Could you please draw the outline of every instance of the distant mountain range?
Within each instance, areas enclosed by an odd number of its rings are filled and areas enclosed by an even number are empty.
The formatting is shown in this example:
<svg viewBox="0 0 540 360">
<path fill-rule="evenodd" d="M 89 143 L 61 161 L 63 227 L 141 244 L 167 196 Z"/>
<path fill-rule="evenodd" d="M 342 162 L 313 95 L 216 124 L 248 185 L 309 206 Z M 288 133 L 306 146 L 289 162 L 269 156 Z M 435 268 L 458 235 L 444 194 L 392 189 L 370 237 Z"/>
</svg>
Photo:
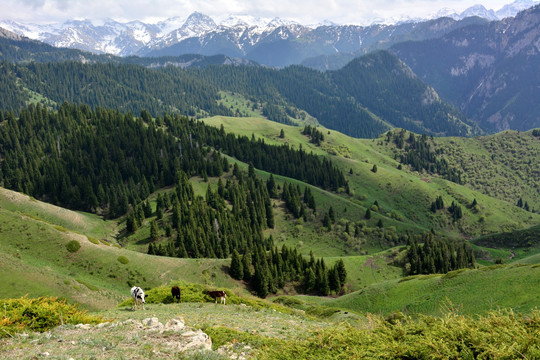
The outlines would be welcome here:
<svg viewBox="0 0 540 360">
<path fill-rule="evenodd" d="M 402 127 L 416 132 L 437 135 L 475 135 L 483 132 L 492 133 L 507 129 L 526 130 L 540 127 L 540 76 L 540 4 L 505 19 L 494 21 L 471 17 L 460 20 L 441 18 L 420 23 L 407 23 L 395 25 L 375 25 L 363 29 L 365 37 L 359 39 L 356 26 L 321 26 L 304 33 L 301 41 L 279 38 L 279 29 L 306 29 L 297 24 L 279 25 L 269 34 L 259 36 L 275 36 L 274 40 L 251 46 L 249 58 L 280 66 L 297 63 L 321 70 L 332 70 L 325 73 L 295 66 L 281 71 L 266 69 L 236 50 L 225 33 L 204 38 L 214 47 L 220 46 L 220 55 L 189 54 L 153 57 L 101 55 L 76 49 L 58 48 L 0 28 L 0 60 L 25 65 L 30 62 L 56 63 L 68 60 L 85 64 L 110 63 L 142 66 L 152 69 L 169 65 L 186 69 L 201 68 L 206 70 L 186 80 L 182 72 L 175 73 L 173 83 L 203 78 L 201 88 L 213 87 L 212 93 L 202 98 L 215 98 L 218 90 L 242 94 L 255 104 L 263 104 L 261 110 L 269 119 L 286 123 L 297 115 L 297 109 L 305 111 L 327 127 L 358 137 L 373 137 L 392 127 Z M 27 81 L 21 78 L 21 69 L 5 73 L 4 80 L 13 77 L 6 85 L 1 101 L 5 108 L 17 109 L 36 93 L 42 94 L 44 84 L 51 80 L 38 80 L 31 67 Z M 192 114 L 219 114 L 222 109 L 213 109 L 214 102 L 202 105 L 194 101 L 180 106 L 177 99 L 166 102 L 166 90 L 155 113 L 172 110 Z M 149 108 L 147 93 L 135 87 L 133 92 L 138 100 L 131 103 L 129 110 L 136 113 L 144 107 Z M 188 39 L 159 51 L 164 52 L 189 43 L 194 53 L 208 51 L 211 47 L 202 45 L 197 37 Z M 88 89 L 82 85 L 69 91 L 75 96 L 65 97 L 61 94 L 43 96 L 54 102 L 81 101 L 77 94 Z M 193 14 L 190 25 L 168 33 L 186 33 L 203 19 L 212 20 L 201 14 Z M 377 48 L 386 48 L 401 61 L 385 52 L 372 54 L 355 61 L 357 57 Z M 113 75 L 98 78 L 104 87 L 91 95 L 100 95 L 110 90 L 105 81 Z M 330 56 L 309 57 L 312 53 L 328 51 L 332 46 L 336 55 Z M 355 51 L 353 44 L 363 40 L 364 49 Z M 211 65 L 240 65 L 232 67 L 214 67 L 207 69 Z M 162 23 L 157 27 L 165 29 L 174 25 Z M 99 99 L 92 98 L 97 106 L 102 106 Z M 118 88 L 134 85 L 119 83 Z M 241 20 L 230 18 L 230 24 Z M 228 51 L 237 55 L 222 55 Z M 340 42 L 332 42 L 339 36 Z"/>
<path fill-rule="evenodd" d="M 449 101 L 487 132 L 496 132 L 508 129 L 525 130 L 540 126 L 540 77 L 539 73 L 540 65 L 540 4 L 519 13 L 516 17 L 481 25 L 464 27 L 439 38 L 416 42 L 406 42 L 394 45 L 390 50 L 405 62 L 418 75 L 427 83 L 435 88 L 442 98 Z"/>
<path fill-rule="evenodd" d="M 378 24 L 366 26 L 326 24 L 302 25 L 292 21 L 277 18 L 263 19 L 250 16 L 231 16 L 218 24 L 210 17 L 198 12 L 191 14 L 184 20 L 176 16 L 154 24 L 135 21 L 123 23 L 110 19 L 98 24 L 88 20 L 73 20 L 60 24 L 39 25 L 22 23 L 9 20 L 0 21 L 0 26 L 15 33 L 58 47 L 74 48 L 100 54 L 109 54 L 121 56 L 176 56 L 186 54 L 216 55 L 220 54 L 252 60 L 271 66 L 284 66 L 301 63 L 312 57 L 353 53 L 360 54 L 377 49 L 385 48 L 404 40 L 423 40 L 441 36 L 452 30 L 475 23 L 480 23 L 514 15 L 519 11 L 534 5 L 538 1 L 530 0 L 518 0 L 496 11 L 487 9 L 479 4 L 459 13 L 449 9 L 444 9 L 433 15 L 433 19 L 404 19 L 392 25 Z"/>
</svg>

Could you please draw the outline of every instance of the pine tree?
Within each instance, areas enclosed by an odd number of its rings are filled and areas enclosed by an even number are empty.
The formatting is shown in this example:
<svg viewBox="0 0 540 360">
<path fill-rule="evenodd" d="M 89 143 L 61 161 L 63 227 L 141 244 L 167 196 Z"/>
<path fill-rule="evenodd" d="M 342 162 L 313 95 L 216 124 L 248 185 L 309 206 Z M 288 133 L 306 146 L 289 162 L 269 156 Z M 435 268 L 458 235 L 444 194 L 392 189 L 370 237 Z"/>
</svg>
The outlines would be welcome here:
<svg viewBox="0 0 540 360">
<path fill-rule="evenodd" d="M 335 223 L 336 219 L 335 218 L 335 214 L 334 210 L 332 206 L 330 206 L 328 213 L 329 218 L 332 223 Z"/>
<path fill-rule="evenodd" d="M 328 273 L 329 289 L 334 292 L 337 293 L 341 290 L 342 285 L 341 285 L 338 272 L 336 268 L 332 268 Z"/>
<path fill-rule="evenodd" d="M 369 219 L 367 220 L 371 219 L 371 212 L 369 208 L 366 210 L 365 217 L 365 219 Z"/>
<path fill-rule="evenodd" d="M 302 284 L 305 293 L 310 293 L 315 290 L 316 282 L 315 274 L 312 269 L 311 267 L 305 271 Z"/>
<path fill-rule="evenodd" d="M 344 263 L 342 259 L 339 259 L 336 264 L 335 266 L 337 270 L 338 276 L 339 274 L 339 279 L 342 286 L 345 284 L 347 273 Z"/>
<path fill-rule="evenodd" d="M 231 263 L 230 268 L 230 274 L 232 278 L 239 280 L 243 279 L 244 274 L 241 260 L 237 250 L 235 249 L 234 248 L 232 255 Z"/>
<path fill-rule="evenodd" d="M 268 280 L 265 274 L 264 270 L 261 266 L 257 266 L 255 270 L 255 273 L 253 277 L 253 287 L 255 291 L 260 298 L 265 298 L 268 294 Z"/>
<path fill-rule="evenodd" d="M 278 197 L 276 184 L 272 173 L 270 176 L 267 182 L 267 189 L 270 197 L 272 198 L 276 198 Z"/>
<path fill-rule="evenodd" d="M 245 253 L 242 257 L 243 279 L 243 280 L 247 282 L 250 281 L 252 276 L 251 271 L 251 256 L 249 252 Z"/>
<path fill-rule="evenodd" d="M 158 225 L 156 220 L 152 220 L 151 222 L 150 235 L 150 239 L 151 241 L 155 241 L 158 239 L 159 233 Z"/>
<path fill-rule="evenodd" d="M 144 217 L 147 218 L 151 217 L 152 215 L 152 209 L 150 204 L 147 199 L 147 201 L 145 201 L 143 205 Z"/>
</svg>

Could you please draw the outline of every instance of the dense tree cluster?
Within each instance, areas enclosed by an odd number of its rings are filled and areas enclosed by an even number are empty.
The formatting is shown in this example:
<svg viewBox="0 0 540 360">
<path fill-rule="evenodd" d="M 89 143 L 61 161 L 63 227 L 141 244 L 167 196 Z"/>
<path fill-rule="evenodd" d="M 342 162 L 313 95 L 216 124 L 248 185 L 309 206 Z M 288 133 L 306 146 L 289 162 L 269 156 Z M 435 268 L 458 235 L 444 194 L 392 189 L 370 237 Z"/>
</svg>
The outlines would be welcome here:
<svg viewBox="0 0 540 360">
<path fill-rule="evenodd" d="M 320 145 L 321 142 L 324 141 L 324 136 L 322 132 L 320 131 L 315 127 L 310 125 L 306 125 L 301 133 L 310 137 L 310 142 L 316 145 Z"/>
<path fill-rule="evenodd" d="M 173 118 L 167 115 L 163 118 L 163 122 L 167 127 L 168 131 L 175 136 L 184 136 L 190 132 L 195 133 L 191 141 L 195 141 L 212 146 L 226 154 L 246 163 L 251 163 L 254 167 L 268 172 L 293 178 L 322 188 L 337 191 L 340 187 L 347 188 L 347 181 L 342 171 L 335 166 L 327 158 L 308 153 L 301 148 L 297 150 L 287 144 L 279 146 L 268 145 L 261 139 L 255 139 L 253 135 L 251 139 L 246 136 L 237 136 L 233 134 L 226 134 L 223 127 L 218 129 L 207 126 L 200 122 L 184 119 Z"/>
<path fill-rule="evenodd" d="M 520 197 L 516 204 L 518 207 L 522 208 L 527 211 L 531 211 L 530 208 L 530 207 L 527 201 L 524 202 L 522 198 Z"/>
<path fill-rule="evenodd" d="M 305 259 L 295 248 L 291 249 L 284 245 L 280 249 L 273 247 L 270 251 L 266 251 L 260 246 L 242 255 L 234 250 L 231 261 L 230 273 L 233 278 L 250 282 L 252 287 L 259 297 L 265 297 L 269 294 L 276 293 L 278 289 L 282 288 L 288 283 L 295 282 L 300 284 L 299 291 L 306 293 L 326 296 L 332 292 L 339 293 L 346 281 L 347 274 L 344 264 L 341 259 L 332 267 L 327 267 L 322 258 L 316 260 L 311 252 L 309 260 Z"/>
<path fill-rule="evenodd" d="M 216 190 L 209 185 L 205 197 L 195 196 L 192 186 L 184 172 L 179 172 L 175 190 L 171 195 L 162 196 L 158 203 L 156 209 L 156 215 L 161 210 L 163 214 L 161 219 L 157 219 L 157 237 L 150 242 L 148 248 L 149 254 L 177 257 L 204 258 L 228 258 L 234 250 L 242 254 L 259 245 L 269 247 L 261 235 L 264 229 L 273 227 L 274 222 L 271 203 L 265 183 L 253 175 L 246 176 L 238 171 L 235 176 L 236 180 L 229 179 L 224 183 L 219 179 Z M 140 213 L 140 210 L 135 210 L 133 214 Z M 162 239 L 158 244 L 154 241 L 158 239 Z"/>
<path fill-rule="evenodd" d="M 267 103 L 263 105 L 262 114 L 270 120 L 280 123 L 286 124 L 289 125 L 294 125 L 294 122 L 292 122 L 284 111 L 278 106 L 271 103 Z"/>
<path fill-rule="evenodd" d="M 452 203 L 448 209 L 448 210 L 452 215 L 453 222 L 454 222 L 462 218 L 463 216 L 463 212 L 461 206 L 452 201 Z"/>
<path fill-rule="evenodd" d="M 432 150 L 428 138 L 425 134 L 418 136 L 413 133 L 409 133 L 409 137 L 405 140 L 406 130 L 399 130 L 401 131 L 387 132 L 386 142 L 393 141 L 399 149 L 405 150 L 397 157 L 402 164 L 407 164 L 411 166 L 413 170 L 419 171 L 425 171 L 438 174 L 451 181 L 463 185 L 462 172 L 450 166 L 447 160 L 443 158 L 439 158 L 436 151 Z"/>
<path fill-rule="evenodd" d="M 424 234 L 423 244 L 419 244 L 413 236 L 408 242 L 407 256 L 410 266 L 409 273 L 413 275 L 418 274 L 447 273 L 449 271 L 465 268 L 470 268 L 474 267 L 475 259 L 472 248 L 465 242 L 446 241 L 434 239 L 432 233 Z"/>
<path fill-rule="evenodd" d="M 21 98 L 25 98 L 22 87 L 18 83 L 43 97 L 59 104 L 66 102 L 74 102 L 88 105 L 92 108 L 102 107 L 116 109 L 123 113 L 130 112 L 137 114 L 144 109 L 154 116 L 161 115 L 167 112 L 177 113 L 192 116 L 200 115 L 201 111 L 206 114 L 234 115 L 231 111 L 217 102 L 219 98 L 218 91 L 215 87 L 203 83 L 198 79 L 180 69 L 150 69 L 135 65 L 106 63 L 85 64 L 73 61 L 58 63 L 30 63 L 26 65 L 16 65 L 2 62 L 0 71 L 6 74 L 0 82 L 0 109 L 11 109 L 17 114 L 21 106 Z"/>
<path fill-rule="evenodd" d="M 314 211 L 316 210 L 316 206 L 314 198 L 309 187 L 305 187 L 303 195 L 299 186 L 295 186 L 286 182 L 283 184 L 283 188 L 281 198 L 285 202 L 285 206 L 291 213 L 295 218 L 303 217 L 305 220 L 306 212 L 306 206 Z"/>
<path fill-rule="evenodd" d="M 444 202 L 442 198 L 442 196 L 438 196 L 436 200 L 431 204 L 431 208 L 430 208 L 433 213 L 435 213 L 437 210 L 444 209 Z"/>
</svg>

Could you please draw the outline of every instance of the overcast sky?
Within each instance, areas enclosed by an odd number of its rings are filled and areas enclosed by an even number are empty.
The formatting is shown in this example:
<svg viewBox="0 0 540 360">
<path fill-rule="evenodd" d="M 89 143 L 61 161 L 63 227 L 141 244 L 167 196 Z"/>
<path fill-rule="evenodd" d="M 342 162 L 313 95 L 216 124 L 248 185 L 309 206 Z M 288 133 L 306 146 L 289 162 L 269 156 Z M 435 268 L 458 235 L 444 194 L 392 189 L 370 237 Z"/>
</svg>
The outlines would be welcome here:
<svg viewBox="0 0 540 360">
<path fill-rule="evenodd" d="M 41 24 L 65 21 L 71 19 L 89 19 L 94 20 L 110 18 L 123 22 L 134 20 L 154 22 L 175 16 L 184 18 L 196 10 L 210 16 L 218 22 L 228 15 L 248 14 L 256 17 L 271 18 L 278 17 L 297 21 L 303 24 L 314 24 L 327 20 L 342 24 L 354 24 L 367 25 L 382 19 L 406 16 L 413 18 L 418 17 L 425 17 L 443 8 L 450 8 L 460 12 L 473 5 L 481 3 L 488 9 L 499 10 L 502 6 L 514 0 L 314 0 L 205 0 L 199 1 L 185 0 L 17 0 L 0 0 L 0 19 L 36 23 Z"/>
</svg>

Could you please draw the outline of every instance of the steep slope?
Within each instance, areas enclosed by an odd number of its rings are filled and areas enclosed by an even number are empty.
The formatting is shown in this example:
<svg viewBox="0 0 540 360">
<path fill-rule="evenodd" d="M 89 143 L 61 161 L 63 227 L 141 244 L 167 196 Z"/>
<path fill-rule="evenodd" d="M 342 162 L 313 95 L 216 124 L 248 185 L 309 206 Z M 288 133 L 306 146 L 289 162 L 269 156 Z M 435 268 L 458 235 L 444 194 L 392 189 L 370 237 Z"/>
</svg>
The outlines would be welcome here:
<svg viewBox="0 0 540 360">
<path fill-rule="evenodd" d="M 175 66 L 183 68 L 194 67 L 202 67 L 212 65 L 233 65 L 237 64 L 252 65 L 257 64 L 246 59 L 236 58 L 223 55 L 206 56 L 193 54 L 188 54 L 180 56 L 172 56 L 155 58 L 147 57 L 143 58 L 135 56 L 122 57 L 108 54 L 97 54 L 77 49 L 69 48 L 55 47 L 41 41 L 33 40 L 4 29 L 0 27 L 0 59 L 14 63 L 41 62 L 54 62 L 75 61 L 87 64 L 98 63 L 116 63 L 140 65 L 152 68 L 158 68 L 168 66 Z"/>
<path fill-rule="evenodd" d="M 520 13 L 514 18 L 508 18 L 501 21 L 459 29 L 440 38 L 421 42 L 409 42 L 396 45 L 391 50 L 406 63 L 424 80 L 438 91 L 444 99 L 448 99 L 485 130 L 492 132 L 508 129 L 525 130 L 540 126 L 540 120 L 537 115 L 540 109 L 536 99 L 540 97 L 539 88 L 540 80 L 537 70 L 540 66 L 539 33 L 540 19 L 540 5 Z"/>
<path fill-rule="evenodd" d="M 469 124 L 465 117 L 449 105 L 443 102 L 433 88 L 427 86 L 412 72 L 410 68 L 398 59 L 386 52 L 379 51 L 354 60 L 338 71 L 329 74 L 336 85 L 343 89 L 350 96 L 354 97 L 362 107 L 368 109 L 396 127 L 407 129 L 417 133 L 426 133 L 435 135 L 452 134 L 463 136 L 475 135 L 479 131 Z"/>
<path fill-rule="evenodd" d="M 70 63 L 29 64 L 13 65 L 5 62 L 0 68 L 4 74 L 0 99 L 0 108 L 18 111 L 23 102 L 41 102 L 49 106 L 67 101 L 73 101 L 101 107 L 116 107 L 120 110 L 139 113 L 144 109 L 155 115 L 167 112 L 187 114 L 191 116 L 232 115 L 229 109 L 218 103 L 220 96 L 218 90 L 239 92 L 252 101 L 254 109 L 260 107 L 264 115 L 272 120 L 284 123 L 304 123 L 306 113 L 314 117 L 324 126 L 358 137 L 374 137 L 393 126 L 403 127 L 413 131 L 436 135 L 475 135 L 478 130 L 470 126 L 462 115 L 439 99 L 438 95 L 415 76 L 408 67 L 387 52 L 376 52 L 354 61 L 344 69 L 328 74 L 297 66 L 276 70 L 259 67 L 254 64 L 223 56 L 204 57 L 200 55 L 186 55 L 181 57 L 151 58 L 122 58 L 90 56 L 77 50 L 55 50 L 49 46 L 32 41 L 1 38 L 6 45 L 4 59 L 25 63 L 29 60 L 76 60 L 79 56 L 92 64 Z M 181 71 L 185 68 L 205 68 L 197 71 Z M 211 66 L 216 64 L 245 65 L 241 66 Z M 16 50 L 22 46 L 28 49 L 22 53 Z"/>
<path fill-rule="evenodd" d="M 210 68 L 194 71 L 197 76 L 224 90 L 242 93 L 246 98 L 261 101 L 264 113 L 265 106 L 281 106 L 281 111 L 286 116 L 287 108 L 291 106 L 304 110 L 326 127 L 357 137 L 374 137 L 391 127 L 403 127 L 414 131 L 437 135 L 472 135 L 478 133 L 478 129 L 469 125 L 464 117 L 455 109 L 441 101 L 435 91 L 426 85 L 401 61 L 387 52 L 382 51 L 366 55 L 353 61 L 347 66 L 340 70 L 326 74 L 300 66 L 292 66 L 281 70 L 247 67 Z"/>
</svg>

